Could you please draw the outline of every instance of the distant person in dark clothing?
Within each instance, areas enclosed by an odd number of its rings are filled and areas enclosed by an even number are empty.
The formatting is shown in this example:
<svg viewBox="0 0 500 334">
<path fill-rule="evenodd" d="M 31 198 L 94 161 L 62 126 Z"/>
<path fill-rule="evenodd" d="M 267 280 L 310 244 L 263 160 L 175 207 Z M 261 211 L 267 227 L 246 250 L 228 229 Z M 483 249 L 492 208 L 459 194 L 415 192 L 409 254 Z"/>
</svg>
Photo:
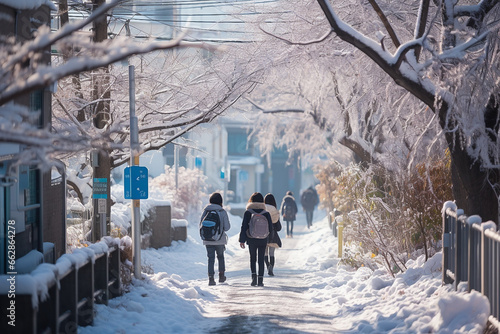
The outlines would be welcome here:
<svg viewBox="0 0 500 334">
<path fill-rule="evenodd" d="M 287 238 L 293 238 L 293 224 L 296 219 L 296 215 L 298 211 L 295 199 L 292 192 L 288 191 L 282 201 L 280 209 L 283 219 L 287 224 Z"/>
<path fill-rule="evenodd" d="M 252 275 L 251 286 L 264 286 L 263 282 L 263 278 L 265 267 L 264 257 L 269 235 L 273 231 L 273 226 L 271 216 L 266 210 L 264 199 L 261 193 L 255 192 L 257 193 L 252 194 L 246 207 L 242 222 L 241 231 L 239 237 L 240 247 L 244 249 L 245 247 L 245 241 L 248 245 L 250 256 L 250 267 Z M 261 235 L 252 235 L 252 226 L 257 226 L 257 218 L 263 218 L 264 216 L 267 221 L 267 233 L 265 236 Z M 262 232 L 261 227 L 266 225 L 261 225 L 259 222 L 259 228 L 255 228 L 253 232 Z M 258 261 L 258 274 L 257 276 L 256 263 Z"/>
<path fill-rule="evenodd" d="M 311 186 L 303 192 L 301 196 L 301 204 L 303 208 L 303 209 L 306 213 L 306 214 L 307 225 L 309 229 L 312 225 L 313 218 L 313 214 L 315 207 L 319 202 L 318 194 L 317 193 L 315 189 Z"/>
</svg>

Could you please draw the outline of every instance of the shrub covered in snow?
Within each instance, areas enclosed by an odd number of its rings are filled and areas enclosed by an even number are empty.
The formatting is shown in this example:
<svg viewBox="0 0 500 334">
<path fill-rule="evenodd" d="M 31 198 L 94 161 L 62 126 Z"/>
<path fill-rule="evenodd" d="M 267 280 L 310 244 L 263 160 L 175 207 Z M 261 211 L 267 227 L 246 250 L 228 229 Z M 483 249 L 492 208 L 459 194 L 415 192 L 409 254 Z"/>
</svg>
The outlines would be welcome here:
<svg viewBox="0 0 500 334">
<path fill-rule="evenodd" d="M 196 215 L 201 211 L 202 199 L 206 197 L 206 178 L 200 170 L 181 167 L 178 170 L 178 186 L 175 185 L 175 172 L 173 168 L 165 165 L 165 173 L 149 180 L 149 198 L 141 201 L 141 222 L 150 214 L 152 208 L 161 205 L 170 205 L 172 209 L 172 219 L 189 219 L 192 215 Z M 73 179 L 80 180 L 78 189 L 83 190 L 81 199 L 69 192 L 67 200 L 67 208 L 68 226 L 67 230 L 68 252 L 79 247 L 84 247 L 88 245 L 88 235 L 91 228 L 91 221 L 89 216 L 91 212 L 91 188 L 84 185 L 92 179 L 90 178 L 79 179 L 74 177 Z M 111 236 L 119 238 L 130 235 L 131 227 L 131 219 L 130 200 L 124 198 L 124 187 L 120 184 L 113 184 L 111 188 L 111 196 L 113 203 L 111 210 Z M 82 199 L 87 202 L 81 204 Z M 70 171 L 71 175 L 76 174 Z"/>
<path fill-rule="evenodd" d="M 344 261 L 355 267 L 383 265 L 391 272 L 406 271 L 406 261 L 423 253 L 426 259 L 435 253 L 435 247 L 440 239 L 442 203 L 451 198 L 451 181 L 449 169 L 449 157 L 419 163 L 410 171 L 397 173 L 373 166 L 365 170 L 357 165 L 351 165 L 339 171 L 337 163 L 323 168 L 318 174 L 322 184 L 317 188 L 326 208 L 335 207 L 343 213 L 344 231 L 344 239 L 349 246 L 344 255 Z"/>
<path fill-rule="evenodd" d="M 178 168 L 177 185 L 176 189 L 175 174 L 175 170 L 169 166 L 165 166 L 165 172 L 150 181 L 150 196 L 159 199 L 167 200 L 171 202 L 172 210 L 172 218 L 181 219 L 189 219 L 192 214 L 197 214 L 201 211 L 202 199 L 207 196 L 206 176 L 198 169 L 189 169 L 182 167 Z"/>
</svg>

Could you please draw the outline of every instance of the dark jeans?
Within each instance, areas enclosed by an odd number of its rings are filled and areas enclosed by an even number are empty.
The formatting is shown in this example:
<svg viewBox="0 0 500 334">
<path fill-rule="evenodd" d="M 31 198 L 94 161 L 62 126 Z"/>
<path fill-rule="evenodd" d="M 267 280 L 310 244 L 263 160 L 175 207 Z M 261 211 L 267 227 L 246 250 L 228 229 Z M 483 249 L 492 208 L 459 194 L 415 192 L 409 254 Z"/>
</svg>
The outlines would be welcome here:
<svg viewBox="0 0 500 334">
<path fill-rule="evenodd" d="M 307 210 L 306 213 L 306 218 L 308 227 L 312 226 L 313 214 L 314 211 L 312 210 Z"/>
<path fill-rule="evenodd" d="M 287 227 L 287 236 L 292 235 L 293 233 L 293 231 L 294 221 L 286 221 Z"/>
<path fill-rule="evenodd" d="M 224 272 L 225 270 L 225 259 L 224 257 L 225 245 L 206 245 L 208 261 L 208 274 L 210 275 L 214 275 L 215 273 L 214 267 L 215 263 L 215 256 L 217 252 L 218 266 L 219 272 Z"/>
<path fill-rule="evenodd" d="M 264 257 L 267 244 L 267 239 L 248 239 L 248 245 L 250 256 L 250 268 L 252 274 L 256 273 L 256 261 L 258 264 L 258 276 L 263 276 L 265 269 Z"/>
</svg>

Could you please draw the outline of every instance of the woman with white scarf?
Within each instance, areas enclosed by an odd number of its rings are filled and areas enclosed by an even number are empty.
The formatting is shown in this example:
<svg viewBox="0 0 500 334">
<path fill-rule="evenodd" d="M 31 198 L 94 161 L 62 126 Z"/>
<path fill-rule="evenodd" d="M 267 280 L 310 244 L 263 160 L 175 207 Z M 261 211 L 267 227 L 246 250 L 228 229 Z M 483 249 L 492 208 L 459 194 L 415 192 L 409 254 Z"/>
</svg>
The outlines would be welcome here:
<svg viewBox="0 0 500 334">
<path fill-rule="evenodd" d="M 275 276 L 273 271 L 275 263 L 275 250 L 281 247 L 282 243 L 278 233 L 282 228 L 280 220 L 280 214 L 278 210 L 275 198 L 272 194 L 269 193 L 265 196 L 264 201 L 266 205 L 266 210 L 270 213 L 273 225 L 273 229 L 268 238 L 268 243 L 266 248 L 265 257 L 264 261 L 265 261 L 269 276 Z"/>
</svg>

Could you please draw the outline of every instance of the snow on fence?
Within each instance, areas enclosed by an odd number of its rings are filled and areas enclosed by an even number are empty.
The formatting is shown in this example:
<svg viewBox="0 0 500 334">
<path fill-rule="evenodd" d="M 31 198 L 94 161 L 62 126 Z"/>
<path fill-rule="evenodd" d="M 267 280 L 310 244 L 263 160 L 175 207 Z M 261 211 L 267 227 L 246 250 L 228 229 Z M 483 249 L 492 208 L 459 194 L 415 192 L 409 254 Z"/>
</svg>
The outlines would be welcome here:
<svg viewBox="0 0 500 334">
<path fill-rule="evenodd" d="M 65 254 L 58 259 L 55 264 L 43 263 L 29 274 L 10 276 L 0 276 L 0 307 L 10 313 L 0 324 L 0 333 L 77 333 L 78 326 L 92 325 L 94 316 L 94 303 L 103 303 L 107 305 L 109 299 L 121 295 L 120 264 L 120 249 L 119 242 L 107 236 L 103 241 L 85 248 L 76 249 L 72 254 Z"/>
<path fill-rule="evenodd" d="M 468 291 L 475 290 L 480 292 L 488 298 L 490 303 L 490 321 L 499 329 L 500 327 L 500 235 L 494 222 L 483 222 L 480 216 L 465 216 L 463 210 L 457 209 L 454 202 L 446 202 L 443 207 L 443 255 L 442 278 L 443 284 L 453 284 L 456 290 L 461 282 L 467 283 Z"/>
</svg>

